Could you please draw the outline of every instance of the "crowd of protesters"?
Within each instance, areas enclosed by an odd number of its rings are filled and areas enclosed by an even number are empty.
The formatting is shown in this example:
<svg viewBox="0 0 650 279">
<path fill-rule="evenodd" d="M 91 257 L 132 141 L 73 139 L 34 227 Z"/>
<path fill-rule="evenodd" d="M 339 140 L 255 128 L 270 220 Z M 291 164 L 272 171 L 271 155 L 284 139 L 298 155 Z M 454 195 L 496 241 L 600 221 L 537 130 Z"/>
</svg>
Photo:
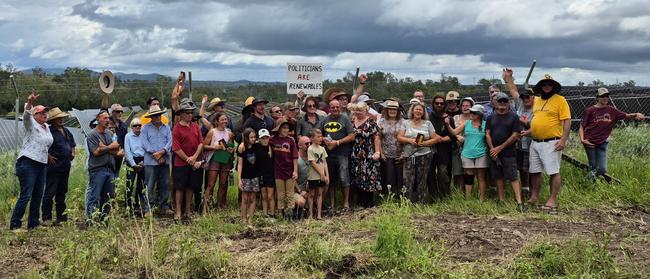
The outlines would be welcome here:
<svg viewBox="0 0 650 279">
<path fill-rule="evenodd" d="M 530 206 L 537 206 L 544 173 L 549 174 L 550 196 L 539 208 L 552 213 L 556 212 L 561 185 L 560 168 L 561 155 L 569 137 L 571 116 L 567 101 L 561 94 L 561 85 L 546 74 L 532 89 L 519 92 L 514 83 L 512 70 L 506 68 L 502 74 L 507 92 L 495 85 L 489 87 L 490 101 L 483 106 L 455 91 L 433 96 L 429 105 L 425 100 L 425 92 L 417 89 L 408 103 L 392 98 L 376 103 L 364 89 L 367 76 L 361 75 L 357 89 L 351 95 L 339 88 L 328 88 L 322 98 L 299 93 L 295 101 L 273 106 L 267 111 L 268 102 L 260 97 L 249 97 L 244 103 L 241 119 L 235 122 L 224 111 L 225 101 L 217 97 L 210 100 L 204 95 L 198 108 L 189 98 L 181 98 L 185 81 L 180 77 L 172 93 L 171 115 L 154 96 L 147 100 L 148 111 L 129 123 L 122 122 L 123 107 L 119 104 L 108 105 L 108 94 L 103 95 L 102 107 L 84 144 L 88 153 L 87 170 L 89 178 L 85 196 L 85 217 L 88 224 L 108 221 L 115 192 L 115 180 L 124 164 L 126 171 L 125 205 L 129 213 L 151 218 L 154 213 L 171 216 L 178 221 L 190 219 L 193 214 L 204 214 L 227 207 L 228 184 L 235 184 L 239 192 L 242 223 L 254 225 L 253 217 L 259 201 L 263 215 L 274 218 L 322 218 L 324 212 L 349 211 L 353 206 L 374 207 L 377 195 L 403 197 L 415 203 L 435 202 L 450 195 L 453 183 L 468 198 L 475 196 L 474 185 L 478 185 L 478 199 L 484 201 L 489 185 L 497 188 L 498 203 L 505 203 L 505 185 L 510 184 L 518 210 L 523 212 Z M 22 218 L 29 203 L 28 229 L 68 220 L 65 201 L 72 160 L 75 156 L 75 140 L 62 123 L 68 114 L 58 109 L 34 104 L 39 95 L 32 91 L 24 108 L 23 122 L 26 133 L 16 164 L 16 173 L 20 182 L 20 194 L 11 219 L 10 230 L 21 230 Z M 645 119 L 641 113 L 624 113 L 608 105 L 609 92 L 603 87 L 596 92 L 597 103 L 585 110 L 578 134 L 588 156 L 591 180 L 607 172 L 607 141 L 615 123 L 624 119 Z M 343 201 L 336 201 L 338 191 Z M 51 210 L 55 204 L 55 220 Z"/>
</svg>

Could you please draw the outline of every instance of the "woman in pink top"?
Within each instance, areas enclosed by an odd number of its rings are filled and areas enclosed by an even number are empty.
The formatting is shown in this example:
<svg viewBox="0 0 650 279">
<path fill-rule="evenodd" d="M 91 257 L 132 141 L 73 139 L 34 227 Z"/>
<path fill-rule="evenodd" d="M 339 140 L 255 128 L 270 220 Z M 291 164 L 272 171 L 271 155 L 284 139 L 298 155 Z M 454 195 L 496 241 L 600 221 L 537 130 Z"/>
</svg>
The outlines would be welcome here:
<svg viewBox="0 0 650 279">
<path fill-rule="evenodd" d="M 204 141 L 204 145 L 207 175 L 207 184 L 203 199 L 203 215 L 207 214 L 211 200 L 212 191 L 218 177 L 219 181 L 219 187 L 217 191 L 217 208 L 224 208 L 226 204 L 227 180 L 232 166 L 231 161 L 226 163 L 215 161 L 213 157 L 217 150 L 224 150 L 231 154 L 231 159 L 234 150 L 232 146 L 234 136 L 230 129 L 227 128 L 228 122 L 228 118 L 225 113 L 219 112 L 216 116 L 213 124 L 215 128 L 210 129 L 207 134 Z"/>
</svg>

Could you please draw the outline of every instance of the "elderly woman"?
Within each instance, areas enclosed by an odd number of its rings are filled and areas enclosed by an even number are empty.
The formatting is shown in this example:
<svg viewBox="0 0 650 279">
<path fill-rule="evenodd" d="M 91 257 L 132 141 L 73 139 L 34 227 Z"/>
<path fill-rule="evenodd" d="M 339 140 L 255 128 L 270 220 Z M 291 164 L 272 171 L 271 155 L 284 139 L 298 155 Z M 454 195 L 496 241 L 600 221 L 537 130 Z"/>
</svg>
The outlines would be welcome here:
<svg viewBox="0 0 650 279">
<path fill-rule="evenodd" d="M 48 150 L 53 142 L 53 138 L 47 123 L 46 125 L 48 108 L 44 106 L 40 105 L 34 107 L 33 104 L 40 96 L 33 91 L 28 98 L 24 107 L 23 122 L 25 130 L 25 136 L 23 140 L 23 144 L 16 162 L 16 175 L 18 176 L 20 184 L 20 194 L 12 215 L 10 223 L 10 230 L 17 232 L 25 231 L 21 228 L 22 224 L 22 219 L 28 203 L 30 207 L 27 226 L 28 229 L 34 229 L 40 225 L 40 209 L 46 178 L 46 171 L 48 160 Z"/>
<path fill-rule="evenodd" d="M 405 189 L 402 190 L 412 202 L 423 202 L 427 191 L 427 177 L 430 167 L 433 155 L 435 151 L 433 147 L 436 143 L 440 142 L 441 138 L 436 134 L 433 125 L 428 119 L 425 106 L 421 103 L 414 103 L 410 108 L 408 112 L 408 119 L 404 121 L 397 135 L 397 140 L 404 145 L 402 155 L 405 159 L 403 169 L 404 183 Z"/>
<path fill-rule="evenodd" d="M 140 138 L 142 125 L 139 118 L 135 118 L 130 122 L 131 131 L 125 136 L 125 151 L 126 163 L 128 167 L 127 172 L 127 177 L 126 206 L 132 211 L 140 211 L 141 203 L 146 203 L 144 192 L 144 154 L 145 152 Z M 146 212 L 147 217 L 151 216 L 151 212 Z M 135 190 L 135 197 L 134 194 L 134 185 L 136 185 Z"/>
<path fill-rule="evenodd" d="M 351 185 L 357 188 L 359 201 L 363 207 L 368 208 L 374 206 L 374 193 L 382 189 L 380 181 L 380 162 L 382 146 L 381 145 L 381 134 L 376 123 L 369 115 L 369 108 L 366 103 L 362 102 L 361 103 L 349 104 L 348 109 L 354 116 L 353 125 L 355 136 L 350 159 L 350 169 Z"/>
<path fill-rule="evenodd" d="M 381 134 L 382 152 L 381 170 L 382 176 L 382 189 L 386 195 L 390 191 L 396 195 L 400 195 L 400 188 L 402 184 L 401 173 L 402 164 L 400 159 L 401 151 L 401 145 L 397 140 L 397 134 L 402 125 L 403 120 L 399 112 L 399 103 L 394 100 L 387 100 L 383 105 L 383 109 L 381 112 L 381 117 L 376 121 Z"/>
</svg>

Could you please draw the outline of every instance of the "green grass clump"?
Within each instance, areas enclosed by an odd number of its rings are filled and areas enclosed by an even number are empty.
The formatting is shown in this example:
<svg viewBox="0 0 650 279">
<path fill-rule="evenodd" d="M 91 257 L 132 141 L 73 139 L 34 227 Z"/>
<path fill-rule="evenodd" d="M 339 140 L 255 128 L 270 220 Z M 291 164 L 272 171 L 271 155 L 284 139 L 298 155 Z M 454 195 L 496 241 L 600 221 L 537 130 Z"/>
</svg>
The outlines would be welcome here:
<svg viewBox="0 0 650 279">
<path fill-rule="evenodd" d="M 339 249 L 337 249 L 337 243 L 333 241 L 328 241 L 317 235 L 302 236 L 288 253 L 286 264 L 286 266 L 291 267 L 296 266 L 303 270 L 310 272 L 321 270 L 324 270 L 333 265 L 340 260 L 341 256 Z"/>
<path fill-rule="evenodd" d="M 441 274 L 440 260 L 442 255 L 434 244 L 419 243 L 415 238 L 415 234 L 413 229 L 408 221 L 411 215 L 409 203 L 403 199 L 400 203 L 390 202 L 383 205 L 382 211 L 375 219 L 377 234 L 376 242 L 373 250 L 374 256 L 378 258 L 379 262 L 377 266 L 378 272 L 378 276 L 392 277 L 396 275 L 405 273 L 416 274 L 423 276 L 435 276 Z"/>
<path fill-rule="evenodd" d="M 540 277 L 549 278 L 606 278 L 617 277 L 619 271 L 614 262 L 613 256 L 608 253 L 607 248 L 609 241 L 598 242 L 582 239 L 574 239 L 561 243 L 541 242 L 528 247 L 514 260 L 513 267 L 513 271 L 516 278 L 536 278 Z"/>
</svg>

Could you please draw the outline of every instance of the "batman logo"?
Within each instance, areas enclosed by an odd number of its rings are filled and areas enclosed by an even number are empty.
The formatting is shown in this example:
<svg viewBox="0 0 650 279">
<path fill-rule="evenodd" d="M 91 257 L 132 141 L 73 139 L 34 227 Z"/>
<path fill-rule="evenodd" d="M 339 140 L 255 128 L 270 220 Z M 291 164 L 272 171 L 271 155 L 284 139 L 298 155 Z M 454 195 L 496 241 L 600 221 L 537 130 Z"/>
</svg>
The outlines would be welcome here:
<svg viewBox="0 0 650 279">
<path fill-rule="evenodd" d="M 334 133 L 338 132 L 342 129 L 342 125 L 340 123 L 336 122 L 328 122 L 323 126 L 324 128 L 324 132 L 329 133 Z"/>
</svg>

